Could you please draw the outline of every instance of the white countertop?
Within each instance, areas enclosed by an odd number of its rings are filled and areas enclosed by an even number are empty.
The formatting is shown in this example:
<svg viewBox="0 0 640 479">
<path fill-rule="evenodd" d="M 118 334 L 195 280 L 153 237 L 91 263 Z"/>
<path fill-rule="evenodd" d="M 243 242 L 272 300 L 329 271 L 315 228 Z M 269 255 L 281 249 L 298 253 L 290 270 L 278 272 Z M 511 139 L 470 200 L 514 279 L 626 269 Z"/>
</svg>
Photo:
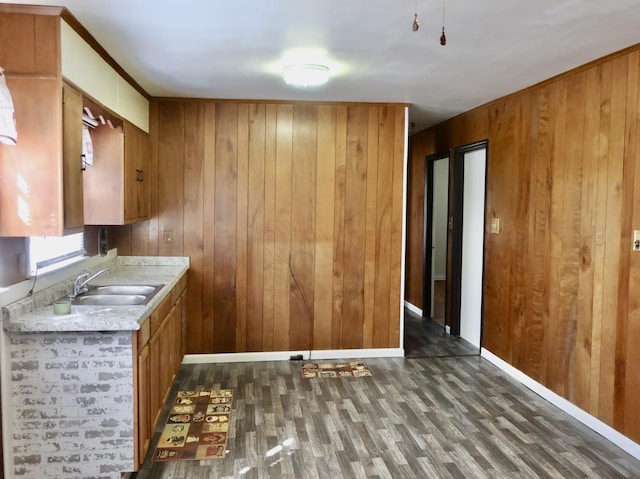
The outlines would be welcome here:
<svg viewBox="0 0 640 479">
<path fill-rule="evenodd" d="M 163 288 L 146 304 L 134 306 L 94 306 L 72 305 L 70 315 L 54 315 L 52 302 L 69 294 L 73 288 L 74 277 L 20 300 L 1 308 L 4 329 L 11 332 L 113 331 L 120 330 L 137 330 L 172 289 L 189 268 L 189 257 L 119 256 L 101 265 L 99 269 L 108 268 L 109 272 L 100 275 L 89 284 L 93 286 L 115 284 L 164 284 Z M 94 273 L 97 269 L 90 271 Z"/>
</svg>

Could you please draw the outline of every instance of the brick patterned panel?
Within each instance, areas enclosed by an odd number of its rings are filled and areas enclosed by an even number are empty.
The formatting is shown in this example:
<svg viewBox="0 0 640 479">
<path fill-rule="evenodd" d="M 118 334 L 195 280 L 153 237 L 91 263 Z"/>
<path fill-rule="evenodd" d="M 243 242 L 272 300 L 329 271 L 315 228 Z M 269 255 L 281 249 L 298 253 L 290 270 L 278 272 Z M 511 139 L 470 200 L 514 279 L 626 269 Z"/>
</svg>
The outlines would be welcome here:
<svg viewBox="0 0 640 479">
<path fill-rule="evenodd" d="M 133 376 L 131 332 L 88 332 L 84 333 L 63 333 L 12 334 L 10 339 L 14 413 L 13 449 L 15 464 L 15 478 L 120 478 L 120 471 L 133 471 Z"/>
</svg>

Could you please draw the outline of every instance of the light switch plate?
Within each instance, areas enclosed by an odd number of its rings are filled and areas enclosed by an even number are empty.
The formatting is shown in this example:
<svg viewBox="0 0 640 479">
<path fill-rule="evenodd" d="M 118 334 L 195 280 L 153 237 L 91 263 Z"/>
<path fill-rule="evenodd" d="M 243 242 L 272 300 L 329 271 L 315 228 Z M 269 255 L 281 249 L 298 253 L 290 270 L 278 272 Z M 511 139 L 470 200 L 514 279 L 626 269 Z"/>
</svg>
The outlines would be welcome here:
<svg viewBox="0 0 640 479">
<path fill-rule="evenodd" d="M 167 243 L 172 243 L 173 239 L 173 231 L 171 230 L 164 230 L 164 242 Z"/>
</svg>

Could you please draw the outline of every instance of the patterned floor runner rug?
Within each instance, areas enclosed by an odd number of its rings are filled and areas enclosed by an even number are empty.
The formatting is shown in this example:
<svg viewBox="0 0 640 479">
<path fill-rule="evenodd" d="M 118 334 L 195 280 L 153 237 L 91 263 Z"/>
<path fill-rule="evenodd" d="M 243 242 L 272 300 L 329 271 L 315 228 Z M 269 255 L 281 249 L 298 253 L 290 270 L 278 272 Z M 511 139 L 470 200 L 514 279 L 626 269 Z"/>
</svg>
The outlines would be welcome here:
<svg viewBox="0 0 640 479">
<path fill-rule="evenodd" d="M 225 456 L 226 446 L 231 414 L 233 395 L 232 390 L 228 389 L 221 390 L 207 390 L 179 391 L 170 412 L 153 456 L 153 462 L 160 462 L 180 460 L 197 460 L 221 458 Z"/>
<path fill-rule="evenodd" d="M 372 374 L 366 363 L 361 361 L 351 361 L 353 362 L 339 363 L 302 363 L 302 378 L 327 378 L 350 377 L 363 377 L 372 376 Z"/>
</svg>

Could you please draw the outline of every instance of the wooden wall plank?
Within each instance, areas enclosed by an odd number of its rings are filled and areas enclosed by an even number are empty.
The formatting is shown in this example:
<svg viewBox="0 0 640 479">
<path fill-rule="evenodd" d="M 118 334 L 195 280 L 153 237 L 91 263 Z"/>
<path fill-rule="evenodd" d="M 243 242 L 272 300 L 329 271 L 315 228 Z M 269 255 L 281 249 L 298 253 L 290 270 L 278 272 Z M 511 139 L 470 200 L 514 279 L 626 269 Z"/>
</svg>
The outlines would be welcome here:
<svg viewBox="0 0 640 479">
<path fill-rule="evenodd" d="M 247 248 L 248 240 L 248 201 L 249 135 L 249 103 L 238 104 L 237 137 L 237 201 L 236 210 L 237 214 L 236 231 L 236 282 L 235 297 L 236 319 L 236 337 L 235 352 L 243 352 L 247 350 L 247 304 L 248 282 Z"/>
<path fill-rule="evenodd" d="M 345 239 L 344 235 L 345 221 L 346 175 L 347 123 L 347 106 L 337 106 L 336 129 L 335 162 L 334 220 L 333 259 L 333 281 L 332 285 L 333 293 L 332 320 L 332 348 L 336 349 L 341 347 L 342 341 L 343 301 L 344 287 L 344 257 Z"/>
<path fill-rule="evenodd" d="M 535 155 L 537 144 L 537 130 L 526 127 L 531 122 L 537 123 L 537 105 L 533 94 L 523 95 L 521 103 L 516 106 L 517 113 L 516 117 L 514 150 L 519 161 L 513 161 L 513 178 L 517 180 L 518 187 L 515 191 L 513 241 L 522 246 L 522 254 L 512 259 L 511 280 L 514 286 L 510 292 L 511 307 L 514 312 L 512 316 L 512 342 L 523 344 L 522 348 L 514 348 L 511 352 L 514 364 L 526 373 L 533 369 L 530 361 L 537 357 L 529 355 L 532 350 L 531 341 L 537 336 L 529 334 L 540 324 L 535 322 L 529 322 L 531 301 L 530 295 L 533 285 L 532 276 L 526 273 L 532 271 L 533 259 L 537 245 L 533 241 L 532 231 L 535 227 L 535 216 L 531 197 L 535 189 L 535 182 L 531 180 L 537 175 L 537 165 L 535 161 Z M 490 217 L 485 219 L 485 231 L 490 231 Z"/>
<path fill-rule="evenodd" d="M 500 234 L 488 236 L 485 251 L 485 264 L 489 265 L 493 274 L 485 274 L 485 282 L 486 300 L 483 301 L 483 336 L 486 346 L 501 356 L 511 360 L 512 347 L 510 342 L 511 332 L 511 316 L 507 314 L 510 306 L 510 271 L 512 258 L 506 253 L 512 248 L 515 226 L 515 215 L 513 209 L 515 192 L 513 188 L 503 188 L 501 185 L 508 181 L 514 181 L 512 156 L 516 150 L 514 125 L 517 111 L 512 103 L 505 102 L 490 109 L 489 118 L 489 138 L 497 138 L 489 144 L 488 175 L 486 205 L 487 214 L 491 217 L 499 218 L 502 226 Z M 452 170 L 459 167 L 454 158 L 451 166 Z"/>
<path fill-rule="evenodd" d="M 275 347 L 275 308 L 274 304 L 275 296 L 275 251 L 276 239 L 275 235 L 276 225 L 276 169 L 277 147 L 277 104 L 266 105 L 265 150 L 265 207 L 264 252 L 264 278 L 263 311 L 263 351 L 273 351 Z"/>
<path fill-rule="evenodd" d="M 581 242 L 580 258 L 581 264 L 579 279 L 578 316 L 582 319 L 579 325 L 577 335 L 577 353 L 576 360 L 584 364 L 577 366 L 582 369 L 580 376 L 584 376 L 580 394 L 576 396 L 576 404 L 589 412 L 593 412 L 593 389 L 592 385 L 594 353 L 593 335 L 595 311 L 594 306 L 594 299 L 595 289 L 594 284 L 596 264 L 595 259 L 602 234 L 596 218 L 598 191 L 598 161 L 599 139 L 600 109 L 600 84 L 599 69 L 591 69 L 585 72 L 585 109 L 583 158 L 582 215 L 580 230 Z"/>
<path fill-rule="evenodd" d="M 148 229 L 148 245 L 141 247 L 147 249 L 149 255 L 158 255 L 159 249 L 159 184 L 159 134 L 150 135 L 149 144 L 150 142 L 149 170 L 147 176 L 149 183 L 149 219 L 147 223 Z M 149 121 L 150 131 L 159 132 L 159 121 L 160 117 L 159 113 L 160 107 L 158 101 L 151 101 L 149 107 Z"/>
<path fill-rule="evenodd" d="M 159 140 L 158 213 L 159 219 L 158 236 L 158 254 L 165 256 L 170 256 L 183 253 L 183 231 L 184 167 L 184 133 L 185 129 L 184 114 L 184 105 L 167 103 L 162 105 L 159 115 Z M 173 231 L 173 242 L 164 241 L 164 231 Z M 176 135 L 175 131 L 181 133 Z"/>
<path fill-rule="evenodd" d="M 293 112 L 292 139 L 291 192 L 291 234 L 289 302 L 290 334 L 289 348 L 293 350 L 312 349 L 313 320 L 314 287 L 316 188 L 318 114 L 316 105 L 294 105 Z"/>
<path fill-rule="evenodd" d="M 605 245 L 604 241 L 606 229 L 606 205 L 608 177 L 609 134 L 611 119 L 611 98 L 612 66 L 610 62 L 598 67 L 599 90 L 600 94 L 598 134 L 597 186 L 596 219 L 596 226 L 599 230 L 600 240 L 597 245 L 594 263 L 594 285 L 592 329 L 592 357 L 590 402 L 592 411 L 599 417 L 600 411 L 600 390 L 603 322 L 604 312 L 604 285 Z"/>
<path fill-rule="evenodd" d="M 612 61 L 611 110 L 610 132 L 602 132 L 608 135 L 609 151 L 608 159 L 605 238 L 603 301 L 603 311 L 601 349 L 601 366 L 599 413 L 600 419 L 613 427 L 614 421 L 614 402 L 616 369 L 615 360 L 618 313 L 618 299 L 620 256 L 622 197 L 621 198 L 623 166 L 625 123 L 625 113 L 627 86 L 627 59 L 623 57 Z"/>
<path fill-rule="evenodd" d="M 380 240 L 376 245 L 376 275 L 374 291 L 375 301 L 373 347 L 381 347 L 381 345 L 389 343 L 389 327 L 387 319 L 391 316 L 389 289 L 391 274 L 391 218 L 393 203 L 393 162 L 386 159 L 393 158 L 394 150 L 393 138 L 395 126 L 395 116 L 394 111 L 391 107 L 381 106 L 379 112 L 379 142 L 377 200 L 377 207 L 376 230 Z"/>
<path fill-rule="evenodd" d="M 368 111 L 368 125 L 367 129 L 368 135 L 366 193 L 365 243 L 364 271 L 363 338 L 362 348 L 372 348 L 374 343 L 375 283 L 376 248 L 377 238 L 376 230 L 377 224 L 377 199 L 378 165 L 379 147 L 378 143 L 379 129 L 378 119 L 380 112 L 380 107 L 370 107 Z"/>
<path fill-rule="evenodd" d="M 314 300 L 313 307 L 313 344 L 316 349 L 330 349 L 332 342 L 333 281 L 333 269 L 334 259 L 333 252 L 335 199 L 336 129 L 336 106 L 320 105 L 318 109 L 317 155 L 316 168 L 315 236 Z"/>
<path fill-rule="evenodd" d="M 215 238 L 216 232 L 215 221 L 216 203 L 215 192 L 216 152 L 217 124 L 216 105 L 211 103 L 205 103 L 204 112 L 203 183 L 203 266 L 202 289 L 202 319 L 192 312 L 192 306 L 188 305 L 188 322 L 187 327 L 189 352 L 214 352 L 214 336 L 217 332 L 214 310 L 215 276 L 216 265 L 215 258 Z M 189 281 L 188 287 L 193 287 L 193 281 Z"/>
<path fill-rule="evenodd" d="M 564 150 L 564 174 L 565 182 L 562 219 L 563 223 L 561 273 L 561 282 L 558 290 L 562 298 L 560 318 L 566 325 L 562 336 L 564 340 L 561 346 L 561 361 L 555 366 L 562 371 L 563 381 L 566 385 L 566 397 L 575 403 L 585 404 L 584 391 L 587 390 L 589 355 L 580 355 L 585 361 L 586 368 L 577 365 L 576 360 L 579 355 L 578 349 L 582 352 L 582 345 L 577 345 L 578 331 L 582 327 L 585 320 L 578 315 L 579 303 L 579 273 L 581 266 L 580 254 L 581 244 L 580 237 L 582 213 L 581 205 L 582 197 L 583 165 L 585 85 L 585 74 L 575 75 L 567 92 L 567 97 Z"/>
<path fill-rule="evenodd" d="M 184 111 L 185 124 L 191 128 L 185 128 L 184 143 L 184 236 L 184 254 L 190 257 L 190 268 L 187 276 L 188 280 L 187 299 L 191 307 L 189 313 L 195 317 L 202 317 L 202 290 L 204 270 L 204 165 L 203 161 L 205 134 L 205 105 L 201 103 L 193 103 L 185 104 Z M 191 321 L 192 334 L 202 335 L 202 322 Z"/>
<path fill-rule="evenodd" d="M 248 279 L 247 304 L 247 330 L 246 347 L 248 351 L 261 351 L 263 342 L 263 308 L 264 262 L 265 214 L 265 163 L 266 141 L 266 112 L 265 105 L 251 104 L 249 120 L 249 146 L 247 195 L 248 201 L 247 275 Z"/>
<path fill-rule="evenodd" d="M 236 345 L 236 269 L 237 247 L 236 241 L 237 227 L 238 125 L 238 105 L 231 103 L 218 103 L 216 107 L 216 147 L 215 192 L 214 259 L 215 263 L 214 280 L 214 311 L 215 333 L 213 337 L 214 352 L 233 352 Z"/>
<path fill-rule="evenodd" d="M 345 177 L 344 244 L 343 317 L 341 335 L 341 347 L 350 348 L 361 348 L 363 339 L 365 251 L 363 247 L 366 243 L 366 196 L 368 125 L 368 108 L 364 106 L 349 106 L 347 110 L 347 132 Z"/>
<path fill-rule="evenodd" d="M 401 315 L 401 301 L 400 290 L 391 286 L 401 283 L 403 227 L 403 200 L 405 184 L 404 172 L 405 142 L 405 118 L 404 107 L 395 106 L 394 111 L 394 134 L 392 140 L 393 156 L 391 157 L 393 173 L 390 249 L 390 281 L 389 285 L 390 301 L 390 318 L 395 318 Z M 400 322 L 393 319 L 388 322 L 388 344 L 394 347 L 399 347 L 401 342 L 400 333 Z"/>
<path fill-rule="evenodd" d="M 293 105 L 278 104 L 277 113 L 276 175 L 275 188 L 275 261 L 274 306 L 274 349 L 279 350 L 288 350 L 290 343 L 290 309 L 289 305 L 291 273 L 290 268 L 291 254 L 292 171 L 292 141 L 293 119 Z"/>
</svg>

